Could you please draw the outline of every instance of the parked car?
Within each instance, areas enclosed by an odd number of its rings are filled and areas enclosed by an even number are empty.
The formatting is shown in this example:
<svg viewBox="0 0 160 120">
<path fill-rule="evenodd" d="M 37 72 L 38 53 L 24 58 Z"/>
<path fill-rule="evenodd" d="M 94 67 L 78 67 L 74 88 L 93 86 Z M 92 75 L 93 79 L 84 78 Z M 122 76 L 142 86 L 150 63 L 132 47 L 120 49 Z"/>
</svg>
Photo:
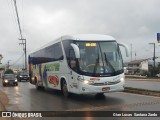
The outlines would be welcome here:
<svg viewBox="0 0 160 120">
<path fill-rule="evenodd" d="M 159 73 L 155 75 L 157 76 L 155 77 L 160 77 L 160 73 Z"/>
<path fill-rule="evenodd" d="M 12 85 L 18 86 L 18 82 L 16 76 L 13 74 L 4 74 L 3 79 L 2 77 L 2 82 L 3 86 Z"/>
<path fill-rule="evenodd" d="M 29 76 L 27 72 L 20 72 L 17 77 L 18 81 L 21 82 L 22 80 L 29 81 Z"/>
</svg>

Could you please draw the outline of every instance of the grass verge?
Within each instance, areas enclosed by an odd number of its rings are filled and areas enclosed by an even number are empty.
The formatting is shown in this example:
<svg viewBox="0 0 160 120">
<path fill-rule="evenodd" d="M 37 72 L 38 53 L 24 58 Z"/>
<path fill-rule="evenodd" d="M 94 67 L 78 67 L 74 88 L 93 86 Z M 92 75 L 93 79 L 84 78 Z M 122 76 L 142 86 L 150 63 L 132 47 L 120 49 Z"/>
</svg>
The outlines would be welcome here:
<svg viewBox="0 0 160 120">
<path fill-rule="evenodd" d="M 160 91 L 150 90 L 138 88 L 126 87 L 125 88 L 124 92 L 132 93 L 146 95 L 155 96 L 160 97 Z"/>
</svg>

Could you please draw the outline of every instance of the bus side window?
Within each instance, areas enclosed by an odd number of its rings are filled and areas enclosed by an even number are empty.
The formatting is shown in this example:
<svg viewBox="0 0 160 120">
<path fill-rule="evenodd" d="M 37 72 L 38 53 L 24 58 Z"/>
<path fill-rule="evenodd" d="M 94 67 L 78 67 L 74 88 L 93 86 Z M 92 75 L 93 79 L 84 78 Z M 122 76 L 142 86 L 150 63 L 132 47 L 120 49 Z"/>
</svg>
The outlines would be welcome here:
<svg viewBox="0 0 160 120">
<path fill-rule="evenodd" d="M 74 60 L 70 60 L 70 66 L 72 69 L 76 69 L 76 61 Z"/>
</svg>

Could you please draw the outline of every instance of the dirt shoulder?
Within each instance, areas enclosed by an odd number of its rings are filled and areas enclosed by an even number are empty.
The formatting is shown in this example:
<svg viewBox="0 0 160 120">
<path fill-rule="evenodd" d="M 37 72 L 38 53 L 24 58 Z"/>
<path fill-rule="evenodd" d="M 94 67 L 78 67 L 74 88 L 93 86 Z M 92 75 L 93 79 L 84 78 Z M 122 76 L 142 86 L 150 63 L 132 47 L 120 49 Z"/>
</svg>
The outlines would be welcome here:
<svg viewBox="0 0 160 120">
<path fill-rule="evenodd" d="M 8 97 L 7 96 L 4 92 L 0 90 L 0 111 L 6 111 L 6 110 L 5 106 L 8 105 L 9 101 Z"/>
<path fill-rule="evenodd" d="M 1 90 L 0 91 L 0 111 L 6 111 L 6 110 L 5 106 L 8 105 L 9 101 L 9 100 L 6 94 Z M 13 120 L 10 118 L 6 118 L 0 117 L 0 120 Z"/>
</svg>

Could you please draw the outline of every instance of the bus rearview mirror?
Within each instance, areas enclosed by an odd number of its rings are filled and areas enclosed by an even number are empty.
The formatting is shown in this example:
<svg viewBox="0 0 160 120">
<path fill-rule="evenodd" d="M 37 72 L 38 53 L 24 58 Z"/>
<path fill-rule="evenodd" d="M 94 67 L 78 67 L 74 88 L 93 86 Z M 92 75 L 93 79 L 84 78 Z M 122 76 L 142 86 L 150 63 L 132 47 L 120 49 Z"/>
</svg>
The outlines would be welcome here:
<svg viewBox="0 0 160 120">
<path fill-rule="evenodd" d="M 72 43 L 69 45 L 71 45 L 75 53 L 75 56 L 77 59 L 80 58 L 80 51 L 77 45 Z"/>
<path fill-rule="evenodd" d="M 129 49 L 127 45 L 125 44 L 119 43 L 119 46 L 121 46 L 125 48 L 126 56 L 127 57 L 129 57 Z"/>
</svg>

